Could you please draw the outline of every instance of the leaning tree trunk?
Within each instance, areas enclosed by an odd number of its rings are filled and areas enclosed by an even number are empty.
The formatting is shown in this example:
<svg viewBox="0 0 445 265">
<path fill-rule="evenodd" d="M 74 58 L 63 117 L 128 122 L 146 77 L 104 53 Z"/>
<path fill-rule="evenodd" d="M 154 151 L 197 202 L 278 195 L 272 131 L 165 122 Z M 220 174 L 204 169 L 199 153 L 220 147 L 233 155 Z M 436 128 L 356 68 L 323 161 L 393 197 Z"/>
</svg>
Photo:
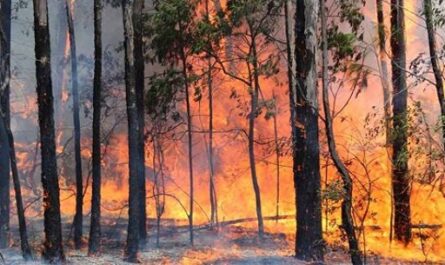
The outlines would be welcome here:
<svg viewBox="0 0 445 265">
<path fill-rule="evenodd" d="M 82 169 L 81 146 L 80 118 L 79 109 L 78 75 L 77 58 L 73 13 L 71 7 L 71 1 L 67 0 L 66 5 L 67 21 L 70 45 L 71 65 L 71 75 L 73 106 L 74 143 L 75 161 L 76 187 L 76 210 L 74 220 L 74 243 L 76 249 L 80 249 L 82 245 L 83 212 L 83 186 Z"/>
<path fill-rule="evenodd" d="M 144 0 L 135 0 L 133 9 L 134 11 L 133 19 L 134 27 L 134 46 L 135 68 L 135 80 L 137 100 L 137 108 L 139 128 L 138 142 L 139 154 L 141 160 L 138 165 L 139 193 L 139 211 L 140 215 L 139 220 L 139 233 L 141 242 L 141 245 L 145 245 L 147 234 L 146 192 L 145 161 L 145 138 L 144 134 L 145 122 L 144 95 L 145 71 L 144 50 L 143 33 L 144 23 L 143 18 Z"/>
<path fill-rule="evenodd" d="M 408 169 L 408 140 L 407 127 L 408 119 L 407 106 L 408 94 L 406 80 L 406 51 L 405 34 L 404 11 L 404 0 L 391 0 L 391 32 L 392 68 L 393 98 L 393 130 L 392 145 L 393 149 L 392 160 L 392 180 L 394 208 L 394 230 L 396 239 L 407 243 L 411 241 L 412 235 L 411 231 L 410 202 L 410 181 Z"/>
<path fill-rule="evenodd" d="M 0 5 L 0 111 L 4 114 L 6 122 L 9 124 L 10 120 L 9 116 L 10 111 L 9 110 L 10 70 L 9 66 L 10 62 L 11 21 L 11 0 L 4 0 Z M 10 173 L 9 162 L 10 158 L 7 149 L 8 143 L 7 134 L 3 133 L 0 139 L 0 145 L 5 147 L 0 149 L 0 249 L 8 247 L 8 243 L 10 214 Z"/>
<path fill-rule="evenodd" d="M 320 1 L 321 9 L 322 47 L 322 94 L 323 106 L 325 114 L 325 126 L 329 152 L 336 168 L 342 178 L 344 195 L 341 205 L 341 211 L 342 227 L 345 232 L 348 239 L 350 256 L 352 264 L 359 265 L 363 264 L 354 227 L 354 222 L 352 214 L 352 206 L 353 182 L 348 170 L 338 154 L 335 140 L 333 124 L 333 119 L 331 114 L 329 98 L 329 81 L 328 70 L 329 64 L 328 51 L 327 22 L 326 9 L 324 0 Z"/>
<path fill-rule="evenodd" d="M 21 245 L 22 255 L 25 260 L 32 260 L 32 252 L 28 240 L 27 227 L 26 225 L 25 212 L 23 204 L 23 200 L 21 190 L 21 186 L 20 181 L 17 164 L 16 155 L 14 144 L 14 139 L 13 134 L 8 123 L 4 117 L 3 119 L 4 123 L 8 137 L 9 147 L 10 161 L 13 179 L 17 211 L 20 237 L 21 241 Z"/>
<path fill-rule="evenodd" d="M 296 257 L 301 259 L 323 261 L 323 243 L 321 219 L 322 221 L 320 190 L 321 186 L 319 152 L 317 82 L 316 57 L 317 47 L 317 23 L 319 8 L 319 2 L 310 0 L 297 0 L 295 23 L 295 42 L 296 76 L 295 92 L 297 101 L 295 106 L 296 118 L 291 124 L 295 132 L 293 136 L 294 160 L 294 182 L 296 193 L 297 219 Z"/>
<path fill-rule="evenodd" d="M 54 120 L 53 97 L 51 75 L 50 52 L 50 42 L 47 0 L 33 0 L 34 6 L 35 53 L 36 61 L 37 96 L 39 125 L 40 129 L 40 140 L 42 161 L 41 166 L 42 183 L 44 198 L 43 197 L 44 213 L 45 240 L 43 257 L 48 261 L 54 263 L 63 262 L 65 258 L 63 253 L 61 223 L 60 208 L 59 187 L 57 166 Z"/>
<path fill-rule="evenodd" d="M 92 187 L 91 218 L 88 255 L 95 255 L 99 252 L 100 246 L 101 228 L 100 221 L 101 211 L 100 207 L 101 203 L 101 129 L 100 123 L 101 121 L 101 107 L 102 75 L 102 41 L 101 37 L 102 33 L 102 0 L 94 0 L 94 55 L 95 59 L 94 68 L 93 109 L 93 123 L 92 170 Z"/>
<path fill-rule="evenodd" d="M 139 234 L 140 204 L 138 171 L 141 160 L 138 146 L 139 142 L 139 127 L 137 103 L 137 97 L 135 81 L 135 69 L 134 46 L 133 11 L 133 0 L 122 0 L 124 33 L 125 61 L 126 104 L 127 106 L 128 132 L 129 158 L 129 215 L 128 232 L 126 250 L 126 259 L 130 262 L 137 262 L 137 258 L 139 249 Z"/>
<path fill-rule="evenodd" d="M 437 44 L 434 26 L 433 15 L 433 8 L 431 0 L 424 0 L 424 10 L 426 22 L 428 37 L 429 49 L 431 60 L 432 67 L 436 83 L 436 89 L 439 103 L 441 112 L 440 120 L 442 128 L 442 140 L 445 145 L 445 103 L 444 88 L 442 70 L 440 67 L 438 55 L 436 49 Z"/>
</svg>

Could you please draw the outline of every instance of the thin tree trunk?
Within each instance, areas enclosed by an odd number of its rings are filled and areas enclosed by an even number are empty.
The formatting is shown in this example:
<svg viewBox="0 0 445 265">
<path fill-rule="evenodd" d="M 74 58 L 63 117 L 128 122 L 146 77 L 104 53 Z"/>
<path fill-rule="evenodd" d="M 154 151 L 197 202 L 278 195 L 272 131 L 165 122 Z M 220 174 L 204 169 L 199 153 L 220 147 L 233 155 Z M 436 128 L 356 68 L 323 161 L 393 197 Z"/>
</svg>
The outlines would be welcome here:
<svg viewBox="0 0 445 265">
<path fill-rule="evenodd" d="M 188 148 L 189 171 L 190 194 L 189 217 L 188 215 L 189 220 L 189 224 L 190 242 L 192 246 L 194 243 L 193 225 L 194 203 L 194 187 L 193 164 L 193 148 L 192 121 L 191 110 L 189 85 L 188 81 L 187 64 L 187 59 L 184 49 L 183 47 L 181 51 L 182 71 L 185 87 L 186 106 L 187 124 Z"/>
<path fill-rule="evenodd" d="M 0 110 L 5 116 L 6 123 L 9 125 L 10 121 L 9 97 L 10 91 L 10 52 L 11 30 L 11 0 L 4 0 L 0 5 Z M 10 157 L 6 147 L 0 151 L 0 249 L 8 247 L 9 241 L 10 206 L 10 172 L 9 163 Z M 7 134 L 5 132 L 0 139 L 0 146 L 8 146 Z"/>
<path fill-rule="evenodd" d="M 140 160 L 140 155 L 138 146 L 139 140 L 139 127 L 137 103 L 137 96 L 135 82 L 134 34 L 133 23 L 133 5 L 134 1 L 130 0 L 122 0 L 123 15 L 125 56 L 125 72 L 126 94 L 128 129 L 129 161 L 129 219 L 126 252 L 126 259 L 130 262 L 137 262 L 139 247 L 139 232 L 140 208 L 139 183 L 138 172 Z"/>
<path fill-rule="evenodd" d="M 14 137 L 9 125 L 6 121 L 5 117 L 3 117 L 3 123 L 6 130 L 8 140 L 9 144 L 9 150 L 11 166 L 15 194 L 17 211 L 21 244 L 22 256 L 26 261 L 32 259 L 32 252 L 28 240 L 27 228 L 26 223 L 25 214 L 22 197 L 20 180 L 18 170 L 17 164 L 16 155 L 14 144 Z"/>
<path fill-rule="evenodd" d="M 100 207 L 101 203 L 101 131 L 100 133 L 101 109 L 102 73 L 102 41 L 101 37 L 102 33 L 102 4 L 101 0 L 94 0 L 94 55 L 95 59 L 94 68 L 93 108 L 93 129 L 92 164 L 92 184 L 91 219 L 88 255 L 96 255 L 100 249 L 101 225 L 100 226 L 101 211 Z"/>
<path fill-rule="evenodd" d="M 439 103 L 441 112 L 440 120 L 442 129 L 442 140 L 445 144 L 445 104 L 444 87 L 443 80 L 444 76 L 442 76 L 442 70 L 440 67 L 438 55 L 436 49 L 437 45 L 433 19 L 433 8 L 431 0 L 424 0 L 424 11 L 425 15 L 428 38 L 429 49 L 431 60 L 432 67 L 436 83 L 436 89 Z"/>
<path fill-rule="evenodd" d="M 276 157 L 276 211 L 277 223 L 278 221 L 279 214 L 280 198 L 280 148 L 278 138 L 278 132 L 277 117 L 276 117 L 278 113 L 277 100 L 275 94 L 275 92 L 273 92 L 273 96 L 275 107 L 275 112 L 273 116 L 274 136 L 275 149 Z"/>
<path fill-rule="evenodd" d="M 296 82 L 295 89 L 297 101 L 295 107 L 296 119 L 293 125 L 295 131 L 293 136 L 294 150 L 294 182 L 296 193 L 297 216 L 296 257 L 305 260 L 311 260 L 322 261 L 324 253 L 323 249 L 321 204 L 320 191 L 321 187 L 318 126 L 318 115 L 316 53 L 318 48 L 317 37 L 317 23 L 319 8 L 319 2 L 310 0 L 297 0 L 295 23 L 295 36 Z"/>
<path fill-rule="evenodd" d="M 253 36 L 251 39 L 252 59 L 253 73 L 251 73 L 253 80 L 253 84 L 254 86 L 251 93 L 251 111 L 249 115 L 249 128 L 248 132 L 249 154 L 249 159 L 251 172 L 251 176 L 254 190 L 255 198 L 256 211 L 258 222 L 258 234 L 261 239 L 264 235 L 264 227 L 262 210 L 261 195 L 260 187 L 259 186 L 256 168 L 255 147 L 255 120 L 258 114 L 258 105 L 260 86 L 259 79 L 258 58 L 256 46 L 256 41 Z"/>
<path fill-rule="evenodd" d="M 209 120 L 209 142 L 208 144 L 210 176 L 209 195 L 211 207 L 211 214 L 210 218 L 211 228 L 214 225 L 218 226 L 218 211 L 216 191 L 215 185 L 214 174 L 214 168 L 213 145 L 213 95 L 212 64 L 212 60 L 209 54 L 208 61 L 208 67 L 207 80 L 208 90 L 209 96 L 208 94 Z M 207 20 L 210 20 L 209 15 L 210 14 L 209 9 L 209 0 L 206 0 L 206 12 Z M 222 7 L 218 6 L 217 9 Z"/>
<path fill-rule="evenodd" d="M 392 178 L 394 205 L 394 231 L 397 240 L 407 243 L 411 241 L 412 235 L 411 231 L 410 202 L 410 181 L 408 169 L 408 144 L 407 125 L 408 121 L 407 106 L 408 94 L 406 82 L 406 53 L 405 34 L 404 11 L 404 0 L 391 0 L 391 33 L 392 66 L 393 100 L 393 126 L 394 134 L 392 138 L 393 153 L 392 156 Z"/>
<path fill-rule="evenodd" d="M 383 0 L 376 0 L 377 11 L 378 31 L 379 55 L 381 71 L 381 80 L 383 93 L 384 109 L 385 129 L 386 141 L 386 145 L 390 145 L 391 131 L 391 104 L 390 87 L 389 78 L 387 57 L 386 48 L 386 41 L 385 24 L 384 17 Z"/>
<path fill-rule="evenodd" d="M 58 179 L 54 121 L 53 96 L 51 76 L 50 51 L 50 42 L 47 0 L 33 0 L 34 6 L 35 53 L 36 57 L 37 100 L 38 104 L 42 165 L 41 166 L 42 183 L 44 198 L 43 197 L 45 237 L 44 250 L 43 256 L 46 260 L 52 263 L 57 263 L 65 261 L 62 244 L 61 220 L 60 211 L 59 184 Z"/>
<path fill-rule="evenodd" d="M 75 161 L 76 187 L 76 209 L 74 221 L 74 243 L 76 249 L 80 249 L 82 245 L 83 211 L 83 186 L 82 169 L 81 146 L 80 118 L 79 109 L 78 75 L 77 59 L 76 42 L 74 24 L 74 20 L 72 10 L 71 1 L 67 0 L 66 5 L 67 21 L 70 44 L 71 66 L 71 74 L 73 106 L 74 141 Z"/>
<path fill-rule="evenodd" d="M 325 126 L 329 152 L 336 168 L 340 174 L 343 182 L 343 186 L 344 196 L 341 205 L 341 211 L 342 227 L 346 234 L 348 239 L 350 256 L 352 264 L 357 265 L 362 265 L 362 260 L 354 227 L 354 222 L 352 214 L 352 204 L 353 182 L 346 167 L 338 154 L 335 140 L 332 115 L 331 114 L 329 98 L 329 85 L 328 68 L 329 64 L 328 62 L 327 23 L 326 9 L 324 0 L 320 1 L 322 36 L 322 84 L 323 90 L 322 92 L 323 106 L 325 114 Z"/>
<path fill-rule="evenodd" d="M 145 245 L 147 237 L 147 223 L 146 200 L 146 187 L 145 164 L 145 137 L 144 133 L 145 123 L 145 110 L 144 106 L 145 84 L 145 69 L 144 50 L 143 33 L 144 23 L 143 18 L 144 0 L 135 0 L 133 9 L 134 11 L 133 19 L 134 29 L 134 46 L 135 68 L 137 107 L 139 129 L 138 142 L 140 161 L 138 165 L 139 193 L 139 211 L 140 215 L 139 220 L 139 234 L 142 246 Z"/>
</svg>

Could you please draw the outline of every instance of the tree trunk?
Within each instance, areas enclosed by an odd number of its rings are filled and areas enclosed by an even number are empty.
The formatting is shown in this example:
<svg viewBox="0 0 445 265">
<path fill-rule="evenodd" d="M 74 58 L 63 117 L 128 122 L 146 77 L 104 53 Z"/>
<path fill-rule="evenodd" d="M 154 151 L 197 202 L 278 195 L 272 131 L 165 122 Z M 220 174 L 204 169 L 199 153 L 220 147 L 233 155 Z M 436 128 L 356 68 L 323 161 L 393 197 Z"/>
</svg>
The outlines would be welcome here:
<svg viewBox="0 0 445 265">
<path fill-rule="evenodd" d="M 254 37 L 252 37 L 251 40 L 253 73 L 251 73 L 253 78 L 254 86 L 251 92 L 251 111 L 249 115 L 248 145 L 249 153 L 249 158 L 251 174 L 255 197 L 256 212 L 258 221 L 258 234 L 261 239 L 264 235 L 264 227 L 262 210 L 261 195 L 260 187 L 259 186 L 256 168 L 255 147 L 255 121 L 258 114 L 258 104 L 260 87 L 259 78 L 258 56 L 257 54 L 256 41 Z"/>
<path fill-rule="evenodd" d="M 189 207 L 190 207 L 188 216 L 189 220 L 189 224 L 190 242 L 193 247 L 194 243 L 193 223 L 194 205 L 194 187 L 193 164 L 193 148 L 192 121 L 191 110 L 189 85 L 188 81 L 187 62 L 187 58 L 183 47 L 181 51 L 182 71 L 185 87 L 186 106 L 187 124 L 188 148 L 189 171 L 189 175 L 190 191 L 189 193 L 190 199 Z"/>
<path fill-rule="evenodd" d="M 50 43 L 47 0 L 33 0 L 34 6 L 35 53 L 36 57 L 37 98 L 39 119 L 41 152 L 42 162 L 41 167 L 43 194 L 44 215 L 45 239 L 43 256 L 48 261 L 52 263 L 63 262 L 65 259 L 63 251 L 62 242 L 59 188 L 57 166 L 54 120 L 53 95 L 51 77 L 50 50 Z"/>
<path fill-rule="evenodd" d="M 139 128 L 138 142 L 140 161 L 138 165 L 139 193 L 139 211 L 140 215 L 139 222 L 139 230 L 141 245 L 145 245 L 147 237 L 147 224 L 146 201 L 146 187 L 145 164 L 145 137 L 144 133 L 145 123 L 145 110 L 144 106 L 145 84 L 145 69 L 144 50 L 143 33 L 144 23 L 143 18 L 144 0 L 135 0 L 133 9 L 134 11 L 133 19 L 134 27 L 134 41 L 135 73 L 136 85 L 137 109 Z"/>
<path fill-rule="evenodd" d="M 317 47 L 317 23 L 319 8 L 319 1 L 305 0 L 297 0 L 295 23 L 295 47 L 296 69 L 296 82 L 294 91 L 296 92 L 296 104 L 295 108 L 296 118 L 293 124 L 295 131 L 293 136 L 294 150 L 294 182 L 296 193 L 297 217 L 296 257 L 305 260 L 314 260 L 319 261 L 323 260 L 323 243 L 321 221 L 322 217 L 320 192 L 321 186 L 319 152 L 317 82 L 316 57 Z"/>
<path fill-rule="evenodd" d="M 383 93 L 384 109 L 385 130 L 386 140 L 386 145 L 390 145 L 391 131 L 391 105 L 390 86 L 389 81 L 388 66 L 386 48 L 386 41 L 385 24 L 384 17 L 383 0 L 376 0 L 377 11 L 378 31 L 379 53 L 380 64 L 381 70 L 381 80 Z"/>
<path fill-rule="evenodd" d="M 280 148 L 278 138 L 278 132 L 277 117 L 276 117 L 278 113 L 277 101 L 274 90 L 273 92 L 273 97 L 275 106 L 273 118 L 274 134 L 274 139 L 276 158 L 276 207 L 276 211 L 277 223 L 278 221 L 279 214 L 280 198 Z"/>
<path fill-rule="evenodd" d="M 428 38 L 429 49 L 431 60 L 432 67 L 436 83 L 436 89 L 439 103 L 441 112 L 440 120 L 442 129 L 442 140 L 445 145 L 445 104 L 444 87 L 443 80 L 444 76 L 442 76 L 442 69 L 440 69 L 438 55 L 436 49 L 437 45 L 433 19 L 433 8 L 431 0 L 424 0 L 424 11 L 425 15 Z"/>
<path fill-rule="evenodd" d="M 216 191 L 215 185 L 214 174 L 214 168 L 213 145 L 213 96 L 212 63 L 212 59 L 209 53 L 207 61 L 208 65 L 207 81 L 208 89 L 208 96 L 209 118 L 209 141 L 208 145 L 209 161 L 209 174 L 210 172 L 209 181 L 209 194 L 211 209 L 210 224 L 212 228 L 214 225 L 218 226 L 218 211 Z M 210 21 L 209 0 L 206 0 L 206 19 Z M 216 6 L 216 10 L 221 10 L 220 3 L 214 3 Z"/>
<path fill-rule="evenodd" d="M 125 72 L 126 94 L 128 129 L 129 161 L 129 219 L 126 252 L 126 259 L 130 262 L 137 262 L 139 247 L 139 230 L 140 210 L 139 182 L 138 173 L 140 160 L 140 150 L 138 146 L 139 142 L 139 126 L 136 89 L 135 80 L 136 74 L 135 69 L 134 46 L 133 11 L 133 5 L 134 1 L 130 0 L 122 0 L 123 15 L 125 56 Z"/>
<path fill-rule="evenodd" d="M 407 125 L 408 121 L 407 106 L 408 93 L 406 82 L 406 53 L 405 34 L 404 11 L 404 0 L 391 0 L 391 33 L 392 66 L 393 100 L 393 130 L 392 145 L 393 149 L 392 160 L 393 165 L 392 172 L 393 197 L 394 203 L 394 231 L 397 240 L 407 243 L 411 241 L 412 236 L 411 229 L 410 204 L 410 181 L 408 169 L 408 162 Z"/>
<path fill-rule="evenodd" d="M 81 145 L 81 140 L 79 106 L 78 77 L 77 57 L 75 37 L 74 21 L 71 1 L 67 0 L 66 5 L 67 21 L 70 45 L 71 65 L 71 74 L 73 106 L 74 143 L 75 159 L 76 189 L 76 209 L 74 221 L 74 243 L 76 249 L 80 249 L 82 245 L 83 210 L 83 187 L 82 168 Z"/>
<path fill-rule="evenodd" d="M 344 195 L 341 205 L 341 210 L 342 228 L 345 232 L 347 236 L 349 245 L 349 251 L 352 264 L 357 265 L 363 264 L 354 227 L 354 222 L 352 214 L 352 202 L 353 184 L 352 179 L 349 174 L 348 170 L 338 154 L 335 140 L 334 131 L 329 99 L 329 82 L 328 69 L 329 65 L 328 50 L 327 27 L 327 20 L 325 2 L 326 1 L 322 0 L 320 1 L 322 36 L 322 92 L 323 106 L 325 114 L 325 126 L 329 152 L 336 168 L 340 174 L 343 182 L 343 187 Z"/>
<path fill-rule="evenodd" d="M 21 186 L 20 181 L 17 164 L 16 155 L 14 144 L 14 139 L 13 134 L 5 118 L 3 116 L 3 123 L 6 130 L 8 137 L 10 158 L 13 179 L 17 211 L 20 237 L 21 241 L 21 245 L 22 255 L 25 260 L 32 260 L 32 252 L 28 240 L 27 229 L 25 215 L 21 190 Z"/>
<path fill-rule="evenodd" d="M 5 116 L 6 123 L 9 125 L 10 119 L 9 101 L 10 87 L 10 70 L 9 66 L 10 62 L 11 21 L 11 0 L 4 0 L 0 5 L 0 110 Z M 8 247 L 9 242 L 10 200 L 10 172 L 9 163 L 10 157 L 7 148 L 1 148 L 0 155 L 0 249 Z M 4 132 L 0 138 L 0 145 L 7 147 L 8 145 L 8 141 L 7 134 Z"/>
<path fill-rule="evenodd" d="M 100 207 L 101 203 L 101 134 L 100 130 L 101 116 L 101 107 L 102 75 L 102 41 L 101 37 L 102 33 L 102 4 L 101 0 L 94 0 L 94 55 L 95 59 L 94 70 L 93 107 L 93 124 L 92 169 L 92 186 L 91 219 L 88 255 L 95 255 L 99 252 L 100 248 L 101 227 L 100 222 L 101 211 Z"/>
</svg>

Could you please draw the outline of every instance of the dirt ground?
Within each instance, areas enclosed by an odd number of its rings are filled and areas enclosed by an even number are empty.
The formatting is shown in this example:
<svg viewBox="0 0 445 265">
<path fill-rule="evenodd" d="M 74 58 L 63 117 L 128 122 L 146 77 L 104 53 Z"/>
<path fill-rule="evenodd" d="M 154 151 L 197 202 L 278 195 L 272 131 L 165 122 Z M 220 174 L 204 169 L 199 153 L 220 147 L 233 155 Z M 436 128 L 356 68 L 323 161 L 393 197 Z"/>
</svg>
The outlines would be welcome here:
<svg viewBox="0 0 445 265">
<path fill-rule="evenodd" d="M 161 238 L 160 247 L 156 246 L 154 236 L 150 237 L 149 241 L 140 254 L 140 264 L 177 264 L 194 265 L 209 264 L 221 265 L 230 264 L 239 265 L 243 264 L 262 265 L 290 264 L 297 265 L 309 264 L 293 258 L 293 246 L 292 239 L 283 234 L 266 234 L 263 241 L 258 240 L 257 234 L 254 230 L 233 226 L 225 228 L 218 232 L 206 230 L 196 231 L 195 244 L 192 248 L 188 243 L 188 233 L 178 232 Z M 124 233 L 112 235 L 108 233 L 104 235 L 102 255 L 98 257 L 87 257 L 87 241 L 85 247 L 79 251 L 73 250 L 72 246 L 66 245 L 65 250 L 68 264 L 77 264 L 81 265 L 94 264 L 108 265 L 113 264 L 130 264 L 123 261 Z M 21 257 L 19 247 L 15 246 L 10 249 L 1 251 L 6 265 L 24 264 L 28 265 L 43 264 L 38 254 L 35 262 L 25 262 Z M 348 254 L 340 248 L 328 248 L 325 263 L 330 264 L 350 264 Z M 368 256 L 366 264 L 421 264 L 413 262 L 405 262 L 383 258 L 378 256 Z M 33 247 L 38 250 L 40 248 L 38 242 L 33 242 Z"/>
</svg>

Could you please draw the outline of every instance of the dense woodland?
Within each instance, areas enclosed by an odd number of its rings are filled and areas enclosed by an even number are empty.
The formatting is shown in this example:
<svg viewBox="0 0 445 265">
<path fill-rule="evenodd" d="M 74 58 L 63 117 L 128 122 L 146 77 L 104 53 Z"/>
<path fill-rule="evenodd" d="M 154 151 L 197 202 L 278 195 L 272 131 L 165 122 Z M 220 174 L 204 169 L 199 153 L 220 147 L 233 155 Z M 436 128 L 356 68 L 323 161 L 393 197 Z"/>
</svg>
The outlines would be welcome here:
<svg viewBox="0 0 445 265">
<path fill-rule="evenodd" d="M 0 0 L 0 264 L 44 263 L 105 264 L 141 263 L 146 264 L 313 264 L 372 264 L 406 262 L 445 263 L 445 37 L 445 1 L 439 0 L 262 0 Z"/>
</svg>

